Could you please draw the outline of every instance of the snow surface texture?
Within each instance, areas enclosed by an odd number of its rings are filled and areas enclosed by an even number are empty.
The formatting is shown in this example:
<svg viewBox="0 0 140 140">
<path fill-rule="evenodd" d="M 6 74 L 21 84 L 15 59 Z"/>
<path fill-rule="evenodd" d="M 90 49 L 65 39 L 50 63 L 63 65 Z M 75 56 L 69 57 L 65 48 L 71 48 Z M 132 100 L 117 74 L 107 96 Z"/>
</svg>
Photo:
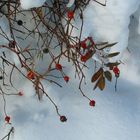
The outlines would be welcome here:
<svg viewBox="0 0 140 140">
<path fill-rule="evenodd" d="M 29 9 L 35 7 L 39 7 L 43 5 L 46 0 L 20 0 L 21 3 L 21 7 L 24 9 Z M 68 5 L 67 3 L 67 7 L 70 7 L 74 4 L 75 0 L 69 0 Z"/>
<path fill-rule="evenodd" d="M 21 4 L 21 7 L 24 9 L 29 9 L 35 7 L 39 7 L 43 5 L 46 0 L 20 0 Z"/>
<path fill-rule="evenodd" d="M 103 93 L 97 90 L 93 92 L 92 89 L 93 85 L 90 84 L 90 78 L 93 70 L 87 73 L 87 84 L 84 88 L 88 95 L 96 100 L 96 104 L 95 108 L 89 108 L 87 100 L 76 93 L 80 92 L 76 88 L 77 81 L 73 77 L 73 71 L 68 71 L 71 78 L 70 83 L 62 89 L 55 86 L 49 85 L 46 87 L 48 92 L 60 107 L 62 114 L 64 113 L 68 118 L 68 122 L 64 124 L 59 121 L 54 109 L 47 99 L 44 99 L 40 104 L 34 96 L 33 86 L 29 83 L 24 83 L 24 81 L 20 79 L 19 87 L 24 91 L 25 95 L 23 98 L 19 97 L 7 98 L 9 107 L 8 112 L 11 117 L 12 115 L 12 122 L 16 130 L 12 140 L 75 140 L 79 139 L 82 140 L 93 140 L 91 139 L 100 140 L 140 140 L 140 134 L 139 132 L 140 128 L 140 67 L 139 63 L 140 55 L 140 46 L 139 48 L 140 40 L 140 25 L 139 23 L 140 19 L 139 15 L 140 11 L 139 4 L 139 0 L 108 0 L 107 6 L 103 7 L 93 2 L 92 1 L 85 11 L 84 31 L 83 38 L 91 34 L 97 41 L 103 40 L 101 41 L 119 42 L 115 49 L 115 50 L 123 52 L 128 45 L 131 54 L 126 49 L 122 58 L 125 65 L 121 65 L 121 77 L 118 82 L 118 92 L 115 94 L 113 87 L 114 81 L 112 85 L 107 85 L 107 87 Z M 0 138 L 5 134 L 3 130 L 7 131 L 7 125 L 2 124 L 4 120 L 0 119 L 0 126 L 4 126 L 0 128 Z M 0 26 L 7 26 L 1 23 L 4 21 L 0 18 Z M 2 114 L 0 112 L 0 118 L 3 118 Z M 0 110 L 2 110 L 3 106 L 0 106 Z"/>
<path fill-rule="evenodd" d="M 68 5 L 67 3 L 67 7 L 70 7 L 74 4 L 75 0 L 69 0 Z"/>
</svg>

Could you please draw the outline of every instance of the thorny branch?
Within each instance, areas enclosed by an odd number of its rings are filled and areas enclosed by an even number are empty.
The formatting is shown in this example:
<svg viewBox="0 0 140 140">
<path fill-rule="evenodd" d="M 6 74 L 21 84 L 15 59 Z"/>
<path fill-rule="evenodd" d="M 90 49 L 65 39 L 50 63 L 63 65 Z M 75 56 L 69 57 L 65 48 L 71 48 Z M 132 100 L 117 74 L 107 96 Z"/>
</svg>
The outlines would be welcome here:
<svg viewBox="0 0 140 140">
<path fill-rule="evenodd" d="M 108 47 L 111 47 L 116 44 L 110 44 L 107 42 L 97 44 L 93 41 L 92 37 L 88 37 L 82 41 L 81 38 L 83 27 L 84 21 L 83 12 L 85 7 L 89 4 L 90 0 L 76 0 L 71 8 L 67 7 L 68 0 L 52 0 L 48 1 L 42 6 L 38 8 L 32 8 L 27 10 L 23 10 L 20 6 L 20 0 L 0 0 L 0 18 L 5 18 L 5 20 L 9 26 L 9 31 L 8 35 L 4 29 L 0 27 L 0 39 L 4 39 L 6 43 L 0 45 L 1 54 L 0 57 L 1 64 L 0 65 L 0 96 L 2 96 L 4 103 L 4 113 L 7 117 L 6 105 L 6 101 L 5 96 L 12 95 L 22 95 L 17 88 L 13 79 L 15 72 L 19 74 L 23 78 L 29 80 L 33 85 L 37 96 L 40 101 L 43 95 L 47 97 L 54 107 L 58 116 L 60 116 L 62 121 L 66 121 L 66 119 L 63 115 L 63 120 L 60 112 L 57 105 L 45 90 L 44 88 L 43 81 L 58 85 L 59 87 L 63 86 L 58 82 L 57 78 L 63 78 L 67 83 L 70 78 L 66 75 L 65 68 L 62 64 L 63 60 L 67 60 L 75 70 L 75 77 L 79 77 L 79 89 L 82 96 L 91 101 L 89 97 L 84 92 L 82 88 L 82 84 L 86 77 L 84 73 L 84 69 L 87 68 L 86 61 L 90 59 L 95 54 L 99 55 L 99 58 L 101 62 L 100 67 L 106 67 L 98 77 L 93 75 L 92 82 L 94 82 L 99 79 L 95 86 L 100 88 L 102 90 L 105 84 L 103 80 L 104 76 L 105 77 L 110 80 L 110 73 L 105 72 L 112 66 L 116 66 L 120 63 L 108 63 L 108 57 L 112 57 L 118 54 L 113 54 L 109 55 L 103 51 Z M 44 71 L 40 72 L 38 69 L 38 64 L 41 60 L 47 65 Z M 72 22 L 75 18 L 79 18 L 81 21 L 81 26 L 77 28 Z M 15 55 L 17 58 L 19 63 L 17 64 L 12 60 L 11 55 Z M 73 30 L 79 30 L 80 33 L 79 36 L 75 36 L 72 34 Z M 10 135 L 13 131 L 13 126 L 10 131 L 2 140 L 6 138 L 9 139 Z M 92 0 L 103 6 L 106 6 L 106 0 L 104 4 L 103 4 L 95 0 Z M 25 18 L 29 18 L 32 26 L 27 23 L 26 22 Z M 9 93 L 9 88 L 15 89 L 15 93 Z M 95 65 L 95 75 L 97 71 L 97 65 Z"/>
<path fill-rule="evenodd" d="M 14 134 L 14 127 L 11 127 L 11 128 L 7 135 L 2 138 L 1 140 L 10 140 L 10 137 L 13 132 Z"/>
</svg>

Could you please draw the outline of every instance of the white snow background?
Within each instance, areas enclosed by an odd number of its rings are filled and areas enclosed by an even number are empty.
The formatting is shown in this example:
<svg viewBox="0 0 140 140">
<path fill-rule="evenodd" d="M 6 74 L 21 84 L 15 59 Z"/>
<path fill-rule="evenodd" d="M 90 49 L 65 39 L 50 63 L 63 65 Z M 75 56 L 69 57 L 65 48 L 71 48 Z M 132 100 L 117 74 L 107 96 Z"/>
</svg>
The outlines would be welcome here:
<svg viewBox="0 0 140 140">
<path fill-rule="evenodd" d="M 15 133 L 12 139 L 15 140 L 87 140 L 140 140 L 140 64 L 140 23 L 140 10 L 139 6 L 140 2 L 139 0 L 108 0 L 105 8 L 92 1 L 86 9 L 84 13 L 85 20 L 84 25 L 83 37 L 92 36 L 97 42 L 101 40 L 103 41 L 118 42 L 117 46 L 112 51 L 119 51 L 122 53 L 119 57 L 125 64 L 120 66 L 121 76 L 118 82 L 118 92 L 114 91 L 115 80 L 111 85 L 109 83 L 103 92 L 97 90 L 93 91 L 93 86 L 90 82 L 90 78 L 93 71 L 92 66 L 90 71 L 87 71 L 87 85 L 83 89 L 88 95 L 96 101 L 96 106 L 93 108 L 88 105 L 88 101 L 81 96 L 76 86 L 77 82 L 73 77 L 73 70 L 67 72 L 71 78 L 69 84 L 64 84 L 62 89 L 58 87 L 50 85 L 45 86 L 49 95 L 53 98 L 60 108 L 61 114 L 67 115 L 68 121 L 65 123 L 61 123 L 53 107 L 45 97 L 40 103 L 36 98 L 32 87 L 29 83 L 19 79 L 19 87 L 23 90 L 25 95 L 22 97 L 11 97 L 7 98 L 8 102 L 7 109 L 8 113 L 11 117 L 13 126 L 15 127 Z M 36 0 L 36 5 L 34 0 L 21 0 L 22 7 L 26 9 L 31 8 L 34 2 L 35 6 L 40 6 L 44 1 L 40 1 Z M 7 126 L 2 118 L 4 118 L 2 111 L 0 111 L 0 138 L 4 136 L 8 130 Z M 2 19 L 0 17 L 0 26 L 5 26 Z M 75 19 L 75 24 L 79 25 L 79 20 Z M 92 62 L 87 62 L 90 67 Z M 4 107 L 0 104 L 0 110 Z M 129 47 L 130 54 L 126 48 Z M 74 34 L 79 34 L 75 30 Z M 2 102 L 1 98 L 0 102 Z"/>
</svg>

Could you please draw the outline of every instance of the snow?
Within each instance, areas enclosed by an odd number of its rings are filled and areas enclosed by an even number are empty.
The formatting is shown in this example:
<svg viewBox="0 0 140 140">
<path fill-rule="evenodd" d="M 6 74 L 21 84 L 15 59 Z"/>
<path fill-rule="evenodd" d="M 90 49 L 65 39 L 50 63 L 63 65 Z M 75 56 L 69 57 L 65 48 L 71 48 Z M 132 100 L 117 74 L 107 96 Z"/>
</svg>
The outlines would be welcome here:
<svg viewBox="0 0 140 140">
<path fill-rule="evenodd" d="M 139 48 L 140 40 L 140 15 L 139 0 L 111 0 L 107 2 L 107 7 L 103 7 L 91 1 L 90 4 L 85 10 L 84 15 L 85 18 L 84 23 L 84 30 L 82 36 L 84 38 L 90 35 L 94 37 L 95 41 L 101 41 L 119 42 L 112 51 L 120 51 L 122 56 L 118 58 L 125 63 L 120 66 L 121 72 L 121 76 L 118 82 L 118 89 L 116 93 L 114 90 L 115 79 L 112 84 L 107 84 L 106 89 L 102 92 L 98 90 L 94 91 L 92 90 L 93 86 L 90 82 L 90 78 L 93 72 L 92 67 L 92 62 L 88 62 L 88 65 L 92 68 L 88 71 L 86 71 L 87 79 L 87 85 L 83 87 L 84 91 L 92 98 L 96 101 L 96 105 L 93 109 L 88 105 L 88 101 L 81 96 L 77 88 L 78 84 L 73 75 L 74 70 L 68 68 L 68 73 L 71 78 L 70 83 L 68 84 L 63 83 L 63 89 L 48 84 L 45 88 L 47 92 L 55 101 L 60 109 L 60 112 L 68 117 L 68 121 L 65 123 L 61 123 L 52 105 L 45 97 L 40 103 L 34 95 L 34 91 L 32 85 L 24 80 L 22 80 L 16 75 L 15 79 L 18 78 L 17 84 L 25 94 L 23 97 L 7 97 L 8 102 L 7 107 L 8 113 L 12 118 L 12 123 L 15 128 L 15 133 L 13 136 L 13 140 L 46 140 L 44 139 L 53 140 L 78 140 L 76 139 L 85 140 L 89 140 L 93 139 L 98 140 L 140 140 L 140 134 L 139 132 L 140 128 L 140 64 L 139 60 L 140 46 Z M 21 6 L 25 9 L 41 6 L 44 2 L 44 0 L 21 0 Z M 0 111 L 0 138 L 5 135 L 9 126 L 4 124 L 3 120 L 4 116 L 2 111 Z M 6 20 L 0 17 L 0 26 L 6 31 L 8 26 L 3 22 Z M 75 24 L 79 25 L 79 20 L 75 17 Z M 26 24 L 28 25 L 30 21 L 28 17 Z M 130 54 L 126 49 L 127 46 L 130 50 Z M 78 34 L 77 30 L 72 34 Z M 0 42 L 4 40 L 0 37 Z M 3 106 L 0 106 L 0 110 L 2 110 Z M 9 31 L 7 31 L 7 32 L 9 36 Z"/>
<path fill-rule="evenodd" d="M 35 7 L 39 7 L 43 5 L 46 0 L 20 0 L 21 6 L 23 9 L 29 9 Z"/>
<path fill-rule="evenodd" d="M 1 37 L 0 41 L 0 45 L 5 44 L 9 43 L 7 42 L 9 41 L 5 39 L 5 37 L 10 39 L 11 38 L 10 33 L 8 22 L 7 18 L 4 16 L 0 16 L 0 37 Z M 8 34 L 4 34 L 3 32 L 7 33 Z M 3 36 L 1 36 L 2 33 Z"/>
<path fill-rule="evenodd" d="M 73 3 L 74 5 L 75 0 L 69 0 L 68 5 L 67 3 L 67 7 L 70 7 L 68 8 L 72 7 Z"/>
<path fill-rule="evenodd" d="M 28 9 L 35 7 L 39 7 L 43 5 L 46 0 L 20 0 L 21 6 L 22 8 L 27 10 Z M 69 8 L 72 7 L 73 3 L 74 5 L 75 0 L 69 0 L 66 6 Z"/>
</svg>

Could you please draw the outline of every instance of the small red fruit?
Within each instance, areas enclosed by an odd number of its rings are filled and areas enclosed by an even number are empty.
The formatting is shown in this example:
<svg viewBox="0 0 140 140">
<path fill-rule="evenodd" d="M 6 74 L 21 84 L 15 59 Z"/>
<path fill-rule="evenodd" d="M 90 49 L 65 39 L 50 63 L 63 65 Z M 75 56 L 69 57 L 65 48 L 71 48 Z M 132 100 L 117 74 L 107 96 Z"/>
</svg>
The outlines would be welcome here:
<svg viewBox="0 0 140 140">
<path fill-rule="evenodd" d="M 74 19 L 74 12 L 72 11 L 68 11 L 67 14 L 68 19 L 71 20 L 73 17 Z"/>
<path fill-rule="evenodd" d="M 87 61 L 87 57 L 84 55 L 82 55 L 80 59 L 82 62 L 86 62 Z"/>
<path fill-rule="evenodd" d="M 60 121 L 62 122 L 66 122 L 67 120 L 68 119 L 64 116 L 60 116 Z"/>
<path fill-rule="evenodd" d="M 23 96 L 23 92 L 19 91 L 21 92 L 18 92 L 19 97 L 20 96 Z"/>
<path fill-rule="evenodd" d="M 62 65 L 58 63 L 55 65 L 56 70 L 57 69 L 58 70 L 62 70 Z"/>
<path fill-rule="evenodd" d="M 65 76 L 63 77 L 66 82 L 70 81 L 69 80 L 69 77 L 67 76 Z"/>
<path fill-rule="evenodd" d="M 86 43 L 85 41 L 81 41 L 80 44 L 83 49 L 86 49 L 87 48 Z"/>
<path fill-rule="evenodd" d="M 28 71 L 27 76 L 27 78 L 31 80 L 35 79 L 35 75 L 32 71 Z"/>
<path fill-rule="evenodd" d="M 116 65 L 113 69 L 113 71 L 115 75 L 119 75 L 120 71 L 118 67 Z"/>
<path fill-rule="evenodd" d="M 89 105 L 91 106 L 95 106 L 95 101 L 94 100 L 90 100 Z"/>
<path fill-rule="evenodd" d="M 8 124 L 10 121 L 10 116 L 6 116 L 5 119 L 5 120 Z"/>
</svg>

